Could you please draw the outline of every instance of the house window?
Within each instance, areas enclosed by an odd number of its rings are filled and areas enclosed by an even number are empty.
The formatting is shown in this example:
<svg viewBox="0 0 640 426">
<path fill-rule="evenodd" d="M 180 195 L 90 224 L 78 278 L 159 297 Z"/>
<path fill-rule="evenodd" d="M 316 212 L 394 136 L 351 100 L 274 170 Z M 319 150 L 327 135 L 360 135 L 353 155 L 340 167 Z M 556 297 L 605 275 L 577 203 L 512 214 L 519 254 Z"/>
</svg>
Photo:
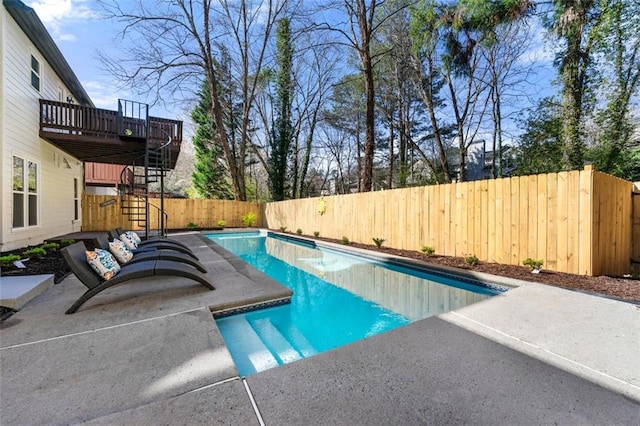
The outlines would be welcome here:
<svg viewBox="0 0 640 426">
<path fill-rule="evenodd" d="M 22 228 L 26 226 L 38 226 L 38 164 L 13 155 L 13 228 Z"/>
<path fill-rule="evenodd" d="M 40 91 L 40 64 L 38 60 L 32 55 L 31 56 L 31 85 L 38 91 Z"/>
<path fill-rule="evenodd" d="M 78 182 L 78 178 L 74 178 L 74 220 L 78 220 L 79 218 L 79 195 Z"/>
</svg>

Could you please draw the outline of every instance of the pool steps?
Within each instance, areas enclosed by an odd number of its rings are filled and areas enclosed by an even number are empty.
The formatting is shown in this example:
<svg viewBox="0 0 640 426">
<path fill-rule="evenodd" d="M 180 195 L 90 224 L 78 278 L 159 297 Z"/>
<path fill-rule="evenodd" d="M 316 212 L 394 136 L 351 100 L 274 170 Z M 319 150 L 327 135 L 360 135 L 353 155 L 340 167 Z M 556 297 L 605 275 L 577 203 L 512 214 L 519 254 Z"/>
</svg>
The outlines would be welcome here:
<svg viewBox="0 0 640 426">
<path fill-rule="evenodd" d="M 272 323 L 269 319 L 257 319 L 259 320 L 250 321 L 250 323 L 265 346 L 276 359 L 280 365 L 298 360 L 302 358 L 301 354 L 294 348 Z"/>
<path fill-rule="evenodd" d="M 218 320 L 218 325 L 228 347 L 234 349 L 232 354 L 238 369 L 246 375 L 266 370 L 271 368 L 316 354 L 316 350 L 298 330 L 293 327 L 278 328 L 268 317 L 248 318 L 242 315 L 225 318 Z"/>
<path fill-rule="evenodd" d="M 244 372 L 244 375 L 250 374 L 272 368 L 277 367 L 279 364 L 268 349 L 263 343 L 255 331 L 243 316 L 231 316 L 217 321 L 218 325 L 228 348 L 229 348 L 235 362 L 238 370 Z"/>
</svg>

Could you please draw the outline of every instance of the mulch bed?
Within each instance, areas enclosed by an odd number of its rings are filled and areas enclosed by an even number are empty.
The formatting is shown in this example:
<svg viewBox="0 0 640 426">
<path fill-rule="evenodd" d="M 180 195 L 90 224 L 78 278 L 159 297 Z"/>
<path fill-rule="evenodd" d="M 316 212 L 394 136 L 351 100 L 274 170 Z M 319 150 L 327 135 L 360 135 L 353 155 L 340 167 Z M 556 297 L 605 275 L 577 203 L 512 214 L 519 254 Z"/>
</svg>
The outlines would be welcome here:
<svg viewBox="0 0 640 426">
<path fill-rule="evenodd" d="M 39 258 L 30 258 L 22 262 L 25 268 L 20 268 L 15 266 L 3 267 L 0 271 L 0 276 L 19 276 L 45 274 L 54 274 L 54 283 L 56 284 L 63 280 L 71 271 L 63 257 L 62 253 L 58 250 L 54 250 Z M 12 254 L 21 255 L 28 247 L 10 252 L 3 252 L 2 256 Z"/>
</svg>

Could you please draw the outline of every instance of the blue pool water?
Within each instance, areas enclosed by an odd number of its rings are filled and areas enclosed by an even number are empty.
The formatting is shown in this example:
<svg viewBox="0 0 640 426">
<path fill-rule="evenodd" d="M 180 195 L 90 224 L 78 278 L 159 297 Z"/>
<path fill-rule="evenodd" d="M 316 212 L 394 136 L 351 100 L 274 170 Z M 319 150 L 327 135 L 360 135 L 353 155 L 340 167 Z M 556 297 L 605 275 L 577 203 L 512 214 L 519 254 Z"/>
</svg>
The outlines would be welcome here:
<svg viewBox="0 0 640 426">
<path fill-rule="evenodd" d="M 245 376 L 332 349 L 437 314 L 462 307 L 498 293 L 493 289 L 407 269 L 291 240 L 256 232 L 212 234 L 207 237 L 295 292 L 290 304 L 219 318 L 217 324 L 241 375 Z"/>
</svg>

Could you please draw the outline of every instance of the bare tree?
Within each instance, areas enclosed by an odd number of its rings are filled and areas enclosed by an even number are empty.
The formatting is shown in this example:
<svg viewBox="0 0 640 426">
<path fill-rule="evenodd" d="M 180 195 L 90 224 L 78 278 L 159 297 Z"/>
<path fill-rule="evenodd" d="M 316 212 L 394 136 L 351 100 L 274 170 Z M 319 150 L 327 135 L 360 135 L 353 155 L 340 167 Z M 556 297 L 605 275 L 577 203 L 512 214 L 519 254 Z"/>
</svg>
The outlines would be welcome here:
<svg viewBox="0 0 640 426">
<path fill-rule="evenodd" d="M 379 6 L 385 4 L 386 0 L 375 0 L 368 2 L 364 0 L 344 0 L 342 1 L 330 1 L 321 6 L 323 10 L 332 9 L 346 14 L 348 22 L 327 22 L 315 23 L 314 27 L 323 30 L 328 30 L 340 34 L 341 39 L 335 43 L 347 45 L 355 51 L 358 57 L 360 70 L 363 76 L 365 100 L 365 139 L 363 147 L 364 152 L 359 180 L 359 191 L 366 192 L 372 190 L 375 143 L 375 94 L 374 71 L 378 58 L 385 52 L 374 52 L 373 47 L 374 38 L 387 19 L 407 6 L 400 4 L 393 10 L 385 9 L 384 14 L 379 14 L 377 10 Z"/>
<path fill-rule="evenodd" d="M 294 57 L 293 79 L 294 85 L 292 116 L 292 150 L 288 160 L 290 169 L 288 186 L 290 190 L 290 197 L 299 198 L 307 195 L 305 189 L 309 187 L 308 172 L 313 162 L 314 148 L 317 127 L 321 111 L 325 106 L 326 100 L 336 77 L 336 72 L 339 56 L 334 46 L 316 42 L 313 32 L 308 32 L 303 29 L 295 30 L 296 53 Z M 274 121 L 273 112 L 273 102 L 274 96 L 272 84 L 267 84 L 270 77 L 264 79 L 256 94 L 256 111 L 263 129 L 269 129 Z M 266 143 L 262 144 L 254 144 L 254 153 L 266 170 L 268 158 L 271 154 Z M 268 138 L 271 132 L 267 130 L 265 134 Z"/>
<path fill-rule="evenodd" d="M 416 83 L 428 108 L 446 181 L 451 178 L 446 169 L 450 161 L 442 151 L 443 146 L 441 132 L 443 128 L 452 127 L 458 142 L 457 159 L 459 170 L 458 178 L 463 181 L 467 179 L 466 161 L 468 150 L 481 129 L 490 99 L 488 95 L 490 68 L 482 54 L 483 46 L 494 43 L 496 30 L 500 25 L 515 21 L 526 16 L 532 6 L 530 0 L 485 2 L 477 2 L 473 0 L 461 0 L 457 3 L 440 3 L 430 0 L 426 0 L 414 14 L 412 24 L 412 36 L 414 40 Z"/>
<path fill-rule="evenodd" d="M 444 182 L 451 182 L 449 160 L 447 155 L 445 138 L 450 132 L 438 117 L 438 112 L 443 106 L 444 102 L 440 94 L 445 82 L 440 72 L 439 51 L 440 38 L 437 15 L 435 13 L 435 6 L 425 4 L 421 10 L 415 11 L 412 21 L 411 33 L 414 47 L 412 51 L 411 64 L 413 68 L 412 81 L 417 92 L 426 106 L 431 127 L 431 137 L 425 139 L 432 141 L 436 149 L 439 169 L 442 174 Z M 436 168 L 432 165 L 431 170 Z"/>
<path fill-rule="evenodd" d="M 322 122 L 319 130 L 321 134 L 319 139 L 321 144 L 319 150 L 325 153 L 325 167 L 328 172 L 329 177 L 333 180 L 333 185 L 332 192 L 338 194 L 350 193 L 354 188 L 354 179 L 357 175 L 357 165 L 355 153 L 358 148 L 352 136 L 349 132 L 326 123 Z"/>
<path fill-rule="evenodd" d="M 295 149 L 293 161 L 294 173 L 292 197 L 299 198 L 310 195 L 307 191 L 309 184 L 307 177 L 312 159 L 312 153 L 322 110 L 334 82 L 338 59 L 330 47 L 314 46 L 300 62 L 300 66 L 296 74 L 300 78 L 296 78 L 297 86 L 300 96 L 296 97 L 296 110 L 298 114 L 298 119 L 294 127 L 294 135 Z"/>
<path fill-rule="evenodd" d="M 376 7 L 379 2 L 375 1 L 370 2 L 368 6 L 364 0 L 357 0 L 353 1 L 345 0 L 344 6 L 351 23 L 351 33 L 350 40 L 360 59 L 364 79 L 365 97 L 365 132 L 364 161 L 360 187 L 363 192 L 371 191 L 373 180 L 373 163 L 375 139 L 375 118 L 374 114 L 375 98 L 375 93 L 373 69 L 373 59 L 371 47 L 373 34 L 375 30 L 374 19 Z"/>
<path fill-rule="evenodd" d="M 153 93 L 157 102 L 167 96 L 183 100 L 195 94 L 203 80 L 210 82 L 211 112 L 218 142 L 223 151 L 232 182 L 234 197 L 240 201 L 247 198 L 245 176 L 246 158 L 251 148 L 251 134 L 253 105 L 261 71 L 266 60 L 265 55 L 275 23 L 287 5 L 287 0 L 267 0 L 261 1 L 241 0 L 230 2 L 223 0 L 138 0 L 130 10 L 125 10 L 117 0 L 100 0 L 107 17 L 121 22 L 124 26 L 120 36 L 124 46 L 121 58 L 103 56 L 103 62 L 108 70 L 130 88 L 144 94 Z M 222 83 L 218 60 L 218 46 L 224 46 L 229 52 L 231 81 Z M 231 100 L 238 108 L 241 117 L 229 116 L 236 110 L 229 105 Z"/>
<path fill-rule="evenodd" d="M 396 186 L 403 187 L 409 185 L 409 175 L 413 168 L 413 148 L 411 142 L 417 132 L 424 127 L 421 123 L 424 118 L 424 108 L 411 82 L 411 56 L 412 48 L 409 30 L 409 24 L 411 19 L 410 8 L 400 10 L 388 20 L 385 26 L 381 28 L 377 37 L 376 50 L 386 52 L 380 59 L 375 74 L 376 78 L 377 112 L 384 124 L 378 128 L 383 127 L 388 130 L 388 154 L 387 187 L 391 188 Z M 410 5 L 410 0 L 394 0 L 390 3 L 385 4 L 385 8 L 397 9 L 399 4 Z"/>
<path fill-rule="evenodd" d="M 491 116 L 493 124 L 492 141 L 492 155 L 491 173 L 493 177 L 503 177 L 503 147 L 505 131 L 505 121 L 520 115 L 523 110 L 520 106 L 523 100 L 531 97 L 526 89 L 528 87 L 532 88 L 531 80 L 535 65 L 521 60 L 530 47 L 533 36 L 533 30 L 523 21 L 507 22 L 496 28 L 494 42 L 483 48 L 482 53 L 489 69 L 488 78 L 491 107 Z"/>
</svg>

